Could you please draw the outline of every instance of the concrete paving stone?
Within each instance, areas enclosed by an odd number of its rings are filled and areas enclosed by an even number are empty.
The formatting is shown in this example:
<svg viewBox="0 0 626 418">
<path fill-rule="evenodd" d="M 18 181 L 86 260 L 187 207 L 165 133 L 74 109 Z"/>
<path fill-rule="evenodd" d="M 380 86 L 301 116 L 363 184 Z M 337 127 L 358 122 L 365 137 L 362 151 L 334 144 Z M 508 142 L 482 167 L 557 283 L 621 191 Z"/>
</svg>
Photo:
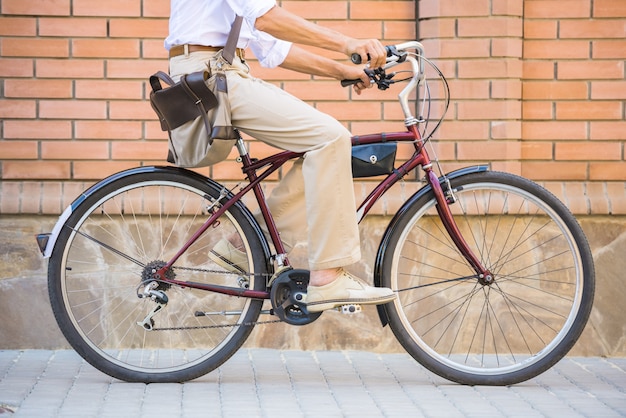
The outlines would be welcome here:
<svg viewBox="0 0 626 418">
<path fill-rule="evenodd" d="M 509 387 L 473 387 L 457 385 L 430 373 L 406 354 L 381 354 L 366 352 L 285 351 L 266 349 L 242 349 L 217 370 L 196 380 L 182 384 L 144 384 L 120 382 L 97 371 L 70 350 L 50 351 L 41 350 L 0 351 L 0 406 L 11 406 L 16 417 L 193 417 L 282 417 L 286 413 L 294 417 L 452 417 L 529 417 L 626 416 L 626 363 L 625 359 L 569 358 L 535 379 Z"/>
</svg>

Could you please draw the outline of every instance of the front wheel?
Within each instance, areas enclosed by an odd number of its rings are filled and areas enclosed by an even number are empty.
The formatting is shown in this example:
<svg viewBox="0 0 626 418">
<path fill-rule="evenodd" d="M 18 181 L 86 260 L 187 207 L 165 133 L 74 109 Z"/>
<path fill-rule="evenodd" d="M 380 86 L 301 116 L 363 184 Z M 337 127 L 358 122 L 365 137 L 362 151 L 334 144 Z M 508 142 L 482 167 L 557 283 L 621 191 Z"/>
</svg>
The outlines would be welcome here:
<svg viewBox="0 0 626 418">
<path fill-rule="evenodd" d="M 194 173 L 169 168 L 146 168 L 121 175 L 90 190 L 73 205 L 73 211 L 61 229 L 49 262 L 49 291 L 52 308 L 60 328 L 67 340 L 80 355 L 96 368 L 118 379 L 139 382 L 180 382 L 198 377 L 216 368 L 229 358 L 245 341 L 260 313 L 262 301 L 223 295 L 155 281 L 152 274 L 174 256 L 207 219 L 210 212 L 219 207 L 220 186 Z M 172 279 L 265 291 L 268 271 L 267 255 L 252 217 L 243 205 L 234 205 L 223 215 L 183 254 L 165 276 Z M 237 242 L 246 260 L 241 262 L 237 272 L 228 271 L 210 259 L 210 252 L 222 238 Z"/>
<path fill-rule="evenodd" d="M 582 332 L 591 311 L 594 292 L 594 271 L 592 255 L 582 229 L 564 205 L 546 190 L 532 182 L 514 175 L 496 172 L 467 174 L 450 181 L 458 201 L 450 206 L 455 220 L 465 240 L 484 266 L 494 274 L 494 282 L 483 284 L 450 239 L 438 216 L 432 191 L 421 196 L 393 223 L 383 243 L 385 250 L 382 262 L 382 284 L 398 292 L 398 300 L 386 306 L 391 329 L 408 353 L 432 372 L 458 383 L 474 385 L 510 385 L 535 377 L 555 364 L 570 350 Z"/>
</svg>

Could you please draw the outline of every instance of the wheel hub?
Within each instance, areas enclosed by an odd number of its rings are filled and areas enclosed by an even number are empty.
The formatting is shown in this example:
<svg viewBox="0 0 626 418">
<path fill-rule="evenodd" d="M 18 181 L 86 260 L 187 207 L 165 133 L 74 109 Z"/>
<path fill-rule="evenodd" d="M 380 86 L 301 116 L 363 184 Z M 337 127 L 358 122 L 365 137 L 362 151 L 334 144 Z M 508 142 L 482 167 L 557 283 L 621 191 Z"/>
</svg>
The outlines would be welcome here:
<svg viewBox="0 0 626 418">
<path fill-rule="evenodd" d="M 152 281 L 156 281 L 158 283 L 158 287 L 154 290 L 159 290 L 163 291 L 168 290 L 171 286 L 171 284 L 162 281 L 161 277 L 156 274 L 157 272 L 167 264 L 165 261 L 155 260 L 148 263 L 144 268 L 142 272 L 141 279 L 141 284 L 146 284 Z M 174 280 L 176 276 L 172 268 L 165 270 L 165 278 L 169 280 Z"/>
</svg>

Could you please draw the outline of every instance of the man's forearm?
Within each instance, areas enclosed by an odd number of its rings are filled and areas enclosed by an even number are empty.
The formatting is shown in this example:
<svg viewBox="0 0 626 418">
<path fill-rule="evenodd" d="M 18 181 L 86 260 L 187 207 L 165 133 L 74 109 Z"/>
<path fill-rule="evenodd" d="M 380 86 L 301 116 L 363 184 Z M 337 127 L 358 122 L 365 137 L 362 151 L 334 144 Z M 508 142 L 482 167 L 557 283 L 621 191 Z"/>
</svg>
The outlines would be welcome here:
<svg viewBox="0 0 626 418">
<path fill-rule="evenodd" d="M 305 45 L 315 46 L 326 49 L 347 54 L 352 52 L 349 48 L 350 38 L 338 32 L 312 23 L 277 6 L 273 8 L 265 14 L 257 19 L 255 25 L 257 29 L 268 33 L 277 38 L 288 41 Z"/>
</svg>

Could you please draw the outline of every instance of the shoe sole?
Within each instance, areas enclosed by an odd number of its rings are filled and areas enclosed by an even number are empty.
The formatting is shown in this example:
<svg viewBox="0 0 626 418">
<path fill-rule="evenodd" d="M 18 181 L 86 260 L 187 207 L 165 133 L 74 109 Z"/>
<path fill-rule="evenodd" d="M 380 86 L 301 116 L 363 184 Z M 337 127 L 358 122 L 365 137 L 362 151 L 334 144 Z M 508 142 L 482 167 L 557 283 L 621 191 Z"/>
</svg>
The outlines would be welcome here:
<svg viewBox="0 0 626 418">
<path fill-rule="evenodd" d="M 391 302 L 396 299 L 396 295 L 394 293 L 393 295 L 382 297 L 371 299 L 373 298 L 365 299 L 348 299 L 328 300 L 307 304 L 307 309 L 310 313 L 314 313 L 332 309 L 345 305 L 353 304 L 368 305 L 379 305 Z"/>
</svg>

